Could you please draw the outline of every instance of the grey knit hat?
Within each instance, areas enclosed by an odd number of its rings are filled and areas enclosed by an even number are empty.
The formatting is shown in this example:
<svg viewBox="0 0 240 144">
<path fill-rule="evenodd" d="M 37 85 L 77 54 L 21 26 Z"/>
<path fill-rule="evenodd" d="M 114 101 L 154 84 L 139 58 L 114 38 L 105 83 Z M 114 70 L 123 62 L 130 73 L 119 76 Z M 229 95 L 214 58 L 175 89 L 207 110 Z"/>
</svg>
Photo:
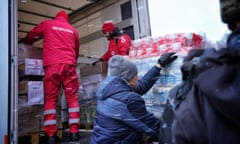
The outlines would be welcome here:
<svg viewBox="0 0 240 144">
<path fill-rule="evenodd" d="M 135 64 L 129 60 L 128 60 L 122 56 L 120 55 L 114 55 L 113 58 L 112 56 L 108 62 L 108 74 L 112 76 L 117 76 L 128 81 L 134 77 L 137 73 L 137 68 Z"/>
</svg>

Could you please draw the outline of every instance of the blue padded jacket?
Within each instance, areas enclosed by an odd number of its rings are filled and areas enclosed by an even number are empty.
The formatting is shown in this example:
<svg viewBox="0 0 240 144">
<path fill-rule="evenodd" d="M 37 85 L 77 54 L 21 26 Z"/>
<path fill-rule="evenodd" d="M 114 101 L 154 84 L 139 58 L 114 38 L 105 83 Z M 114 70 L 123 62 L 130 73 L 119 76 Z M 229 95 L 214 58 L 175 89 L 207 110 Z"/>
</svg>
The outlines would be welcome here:
<svg viewBox="0 0 240 144">
<path fill-rule="evenodd" d="M 154 67 L 148 71 L 145 76 L 140 79 L 137 86 L 135 90 L 130 87 L 127 82 L 122 79 L 115 77 L 110 76 L 105 79 L 100 85 L 97 91 L 97 112 L 94 124 L 94 128 L 90 142 L 90 144 L 137 144 L 142 142 L 142 133 L 149 135 L 153 137 L 158 137 L 159 129 L 161 125 L 161 121 L 151 113 L 146 110 L 144 99 L 140 96 L 146 93 L 153 85 L 159 77 L 160 73 L 158 68 Z"/>
</svg>

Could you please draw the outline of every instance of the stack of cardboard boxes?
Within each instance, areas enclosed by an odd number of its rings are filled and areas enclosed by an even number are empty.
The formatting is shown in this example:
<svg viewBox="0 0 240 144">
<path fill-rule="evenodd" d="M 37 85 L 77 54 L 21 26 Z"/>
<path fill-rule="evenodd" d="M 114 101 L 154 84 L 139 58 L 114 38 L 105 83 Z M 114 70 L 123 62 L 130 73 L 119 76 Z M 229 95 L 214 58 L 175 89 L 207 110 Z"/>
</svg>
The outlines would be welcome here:
<svg viewBox="0 0 240 144">
<path fill-rule="evenodd" d="M 18 68 L 19 74 L 18 105 L 18 132 L 19 136 L 22 136 L 29 135 L 32 133 L 38 132 L 41 130 L 43 119 L 42 121 L 43 107 L 43 77 L 44 73 L 42 65 L 42 49 L 40 48 L 29 46 L 30 45 L 19 44 L 18 53 Z"/>
</svg>

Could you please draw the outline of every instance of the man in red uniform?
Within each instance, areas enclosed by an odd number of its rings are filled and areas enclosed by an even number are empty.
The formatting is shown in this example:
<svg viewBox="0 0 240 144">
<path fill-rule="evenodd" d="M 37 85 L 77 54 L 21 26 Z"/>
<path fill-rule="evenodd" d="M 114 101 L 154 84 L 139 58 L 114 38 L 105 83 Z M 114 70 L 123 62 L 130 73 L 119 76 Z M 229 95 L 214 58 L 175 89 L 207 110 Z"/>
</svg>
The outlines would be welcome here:
<svg viewBox="0 0 240 144">
<path fill-rule="evenodd" d="M 25 38 L 25 44 L 31 44 L 37 40 L 43 38 L 43 64 L 45 73 L 44 80 L 44 91 L 45 95 L 44 112 L 44 130 L 48 137 L 49 144 L 55 144 L 56 142 L 57 123 L 56 120 L 56 105 L 61 86 L 62 85 L 64 89 L 65 94 L 67 101 L 69 115 L 70 141 L 78 141 L 79 139 L 80 113 L 79 115 L 78 89 L 79 87 L 78 76 L 77 78 L 76 67 L 77 60 L 79 53 L 79 36 L 78 32 L 74 27 L 69 24 L 68 19 L 68 14 L 64 11 L 59 11 L 53 20 L 46 20 L 42 22 L 31 30 Z"/>
<path fill-rule="evenodd" d="M 108 49 L 106 53 L 100 58 L 100 61 L 107 61 L 114 55 L 128 55 L 131 44 L 131 40 L 130 36 L 126 34 L 121 32 L 115 25 L 112 21 L 105 21 L 102 26 L 102 31 L 104 35 L 109 41 Z"/>
</svg>

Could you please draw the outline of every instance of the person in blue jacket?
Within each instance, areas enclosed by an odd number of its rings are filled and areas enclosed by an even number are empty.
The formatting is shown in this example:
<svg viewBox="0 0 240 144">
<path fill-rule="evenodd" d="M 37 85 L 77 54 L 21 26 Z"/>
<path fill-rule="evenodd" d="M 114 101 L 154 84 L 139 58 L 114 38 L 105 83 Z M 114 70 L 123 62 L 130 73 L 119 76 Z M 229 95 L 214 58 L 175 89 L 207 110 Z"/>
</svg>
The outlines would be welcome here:
<svg viewBox="0 0 240 144">
<path fill-rule="evenodd" d="M 97 98 L 97 102 L 96 119 L 95 117 L 93 132 L 91 137 L 90 144 L 140 144 L 143 139 L 143 133 L 152 137 L 158 138 L 159 133 L 159 129 L 162 123 L 161 120 L 156 117 L 151 113 L 146 110 L 144 99 L 140 96 L 147 92 L 154 84 L 160 76 L 160 71 L 163 67 L 172 62 L 178 57 L 171 53 L 166 53 L 159 58 L 158 63 L 154 66 L 139 80 L 138 77 L 137 67 L 134 63 L 120 55 L 115 55 L 109 60 L 108 65 L 108 75 L 105 80 L 101 82 L 98 88 L 96 94 Z"/>
</svg>

